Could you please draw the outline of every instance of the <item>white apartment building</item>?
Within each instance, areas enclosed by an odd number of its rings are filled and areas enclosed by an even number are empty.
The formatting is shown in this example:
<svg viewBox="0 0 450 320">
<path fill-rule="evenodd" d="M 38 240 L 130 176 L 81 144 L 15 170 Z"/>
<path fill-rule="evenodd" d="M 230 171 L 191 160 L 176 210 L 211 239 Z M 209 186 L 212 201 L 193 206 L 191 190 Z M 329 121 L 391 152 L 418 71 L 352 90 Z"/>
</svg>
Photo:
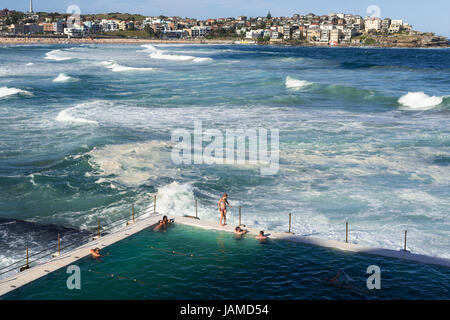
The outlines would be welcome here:
<svg viewBox="0 0 450 320">
<path fill-rule="evenodd" d="M 320 24 L 320 29 L 322 30 L 326 30 L 330 31 L 334 29 L 336 27 L 333 24 L 325 23 L 321 25 Z"/>
<path fill-rule="evenodd" d="M 191 28 L 191 37 L 193 38 L 204 37 L 211 32 L 211 27 L 209 26 L 195 26 Z"/>
<path fill-rule="evenodd" d="M 376 17 L 371 17 L 373 18 L 368 18 L 364 20 L 365 31 L 367 32 L 371 30 L 380 31 L 381 29 L 382 20 L 380 18 Z"/>
<path fill-rule="evenodd" d="M 84 34 L 84 29 L 82 28 L 64 28 L 64 34 L 71 38 L 81 38 Z"/>
<path fill-rule="evenodd" d="M 342 38 L 341 42 L 348 43 L 350 43 L 352 38 L 356 35 L 357 35 L 357 33 L 356 29 L 352 28 L 344 28 L 343 32 L 342 33 Z"/>
<path fill-rule="evenodd" d="M 102 27 L 102 30 L 107 32 L 110 31 L 115 31 L 119 30 L 119 22 L 115 20 L 111 20 L 103 19 L 100 23 Z"/>
<path fill-rule="evenodd" d="M 246 33 L 246 39 L 256 39 L 264 36 L 264 30 L 260 29 L 258 30 L 251 30 L 247 32 Z"/>
<path fill-rule="evenodd" d="M 330 37 L 329 42 L 332 43 L 339 43 L 342 35 L 342 31 L 338 29 L 334 29 L 330 31 Z"/>
<path fill-rule="evenodd" d="M 392 33 L 396 33 L 400 31 L 401 31 L 403 24 L 403 20 L 391 20 L 391 23 L 389 28 L 389 32 Z"/>
<path fill-rule="evenodd" d="M 330 37 L 330 31 L 328 30 L 322 29 L 320 32 L 320 42 L 323 43 L 329 43 Z"/>
</svg>

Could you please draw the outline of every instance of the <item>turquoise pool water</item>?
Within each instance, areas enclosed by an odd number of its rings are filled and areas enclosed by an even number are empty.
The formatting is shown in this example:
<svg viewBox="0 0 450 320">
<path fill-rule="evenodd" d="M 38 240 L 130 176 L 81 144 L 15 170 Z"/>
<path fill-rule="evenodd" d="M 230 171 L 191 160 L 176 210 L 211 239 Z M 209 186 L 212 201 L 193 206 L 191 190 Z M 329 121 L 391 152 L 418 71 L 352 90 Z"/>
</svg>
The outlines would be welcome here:
<svg viewBox="0 0 450 320">
<path fill-rule="evenodd" d="M 164 232 L 157 232 L 147 229 L 120 242 L 103 249 L 102 253 L 108 255 L 99 259 L 85 257 L 75 263 L 81 268 L 81 289 L 69 290 L 65 284 L 69 275 L 64 268 L 16 290 L 1 298 L 5 299 L 450 299 L 450 270 L 446 268 L 373 256 L 347 253 L 324 248 L 282 241 L 271 240 L 261 243 L 249 236 L 238 239 L 228 232 L 209 231 L 176 224 Z M 378 265 L 381 269 L 381 290 L 368 290 L 366 286 L 366 270 L 369 265 Z M 335 275 L 338 269 L 343 269 L 349 284 L 348 288 L 340 288 L 329 285 L 324 279 Z"/>
</svg>

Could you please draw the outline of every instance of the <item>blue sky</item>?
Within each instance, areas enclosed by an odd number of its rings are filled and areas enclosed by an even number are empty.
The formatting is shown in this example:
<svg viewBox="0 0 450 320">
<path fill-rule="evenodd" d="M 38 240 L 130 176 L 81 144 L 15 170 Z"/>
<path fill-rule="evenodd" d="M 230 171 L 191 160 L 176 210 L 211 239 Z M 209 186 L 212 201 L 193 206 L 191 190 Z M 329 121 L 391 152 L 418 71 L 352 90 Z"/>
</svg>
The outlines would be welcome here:
<svg viewBox="0 0 450 320">
<path fill-rule="evenodd" d="M 450 37 L 450 0 L 444 0 L 372 0 L 368 1 L 330 0 L 305 1 L 301 0 L 180 0 L 60 0 L 34 0 L 34 11 L 48 11 L 65 12 L 69 5 L 78 5 L 83 13 L 125 12 L 130 13 L 140 13 L 146 15 L 158 15 L 162 14 L 170 16 L 174 15 L 194 18 L 223 17 L 243 15 L 251 16 L 266 15 L 269 10 L 273 16 L 290 16 L 294 13 L 307 13 L 326 14 L 334 12 L 354 13 L 364 16 L 368 15 L 366 11 L 371 4 L 380 7 L 381 18 L 388 17 L 395 19 L 403 19 L 412 25 L 416 30 L 425 31 L 431 31 L 444 36 Z M 2 0 L 0 6 L 12 9 L 26 11 L 29 6 L 29 0 Z"/>
</svg>

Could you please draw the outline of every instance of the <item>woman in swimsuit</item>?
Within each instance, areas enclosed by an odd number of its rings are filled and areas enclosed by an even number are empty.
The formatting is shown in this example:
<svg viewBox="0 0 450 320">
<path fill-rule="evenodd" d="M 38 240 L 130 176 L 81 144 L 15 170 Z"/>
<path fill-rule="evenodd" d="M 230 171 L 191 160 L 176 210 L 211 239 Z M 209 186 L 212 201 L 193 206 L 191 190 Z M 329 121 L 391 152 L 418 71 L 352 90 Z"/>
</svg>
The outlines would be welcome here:
<svg viewBox="0 0 450 320">
<path fill-rule="evenodd" d="M 224 194 L 220 200 L 219 201 L 218 206 L 220 214 L 220 219 L 219 224 L 223 226 L 226 225 L 226 220 L 227 206 L 233 207 L 228 203 L 227 199 L 228 197 L 227 193 L 224 193 Z M 222 218 L 223 220 L 223 225 L 222 222 Z"/>
</svg>

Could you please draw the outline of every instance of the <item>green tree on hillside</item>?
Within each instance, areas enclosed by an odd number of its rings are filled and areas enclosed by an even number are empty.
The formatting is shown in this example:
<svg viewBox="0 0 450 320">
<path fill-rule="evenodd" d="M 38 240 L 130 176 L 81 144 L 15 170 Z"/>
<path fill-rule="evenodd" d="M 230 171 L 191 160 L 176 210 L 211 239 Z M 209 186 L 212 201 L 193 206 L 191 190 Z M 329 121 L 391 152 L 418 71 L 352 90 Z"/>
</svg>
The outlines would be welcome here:
<svg viewBox="0 0 450 320">
<path fill-rule="evenodd" d="M 154 36 L 155 38 L 155 33 L 153 28 L 150 25 L 146 24 L 144 28 L 144 30 L 149 36 L 153 38 Z"/>
</svg>

